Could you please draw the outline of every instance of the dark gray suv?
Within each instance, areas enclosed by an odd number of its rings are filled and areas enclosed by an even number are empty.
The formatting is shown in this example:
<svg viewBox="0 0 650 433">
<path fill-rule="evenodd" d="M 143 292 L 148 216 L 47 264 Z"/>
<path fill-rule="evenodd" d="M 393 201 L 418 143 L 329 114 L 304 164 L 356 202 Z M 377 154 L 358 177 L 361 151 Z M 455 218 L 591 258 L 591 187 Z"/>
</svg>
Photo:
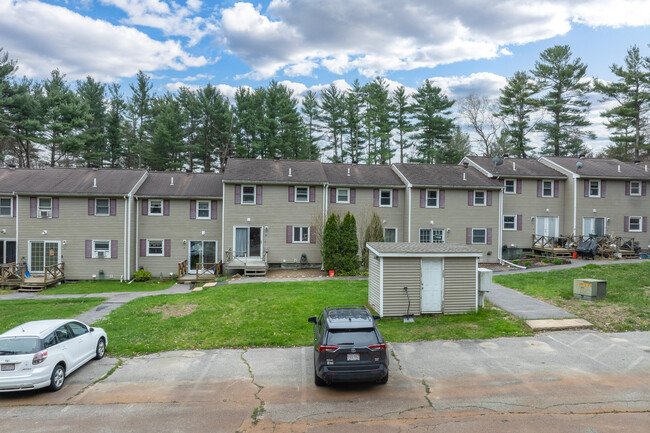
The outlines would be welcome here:
<svg viewBox="0 0 650 433">
<path fill-rule="evenodd" d="M 388 371 L 389 359 L 384 340 L 376 325 L 375 320 L 379 320 L 379 316 L 373 316 L 364 305 L 340 305 L 326 307 L 318 317 L 311 317 L 307 320 L 314 325 L 314 355 L 315 385 L 320 386 L 335 382 L 374 381 L 384 385 L 388 380 Z"/>
</svg>

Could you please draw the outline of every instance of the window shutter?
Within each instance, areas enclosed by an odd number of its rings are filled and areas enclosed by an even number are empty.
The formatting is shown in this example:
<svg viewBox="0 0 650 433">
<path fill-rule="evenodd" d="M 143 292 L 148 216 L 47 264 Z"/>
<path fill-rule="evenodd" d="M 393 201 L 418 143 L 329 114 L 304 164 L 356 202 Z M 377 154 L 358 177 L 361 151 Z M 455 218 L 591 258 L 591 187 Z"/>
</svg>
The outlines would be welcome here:
<svg viewBox="0 0 650 433">
<path fill-rule="evenodd" d="M 487 201 L 487 206 L 492 206 L 492 191 L 487 191 L 486 195 L 487 195 L 486 203 Z"/>
<path fill-rule="evenodd" d="M 398 189 L 393 189 L 392 195 L 393 195 L 392 199 L 393 199 L 392 207 L 398 207 Z"/>
<path fill-rule="evenodd" d="M 310 226 L 310 243 L 316 243 L 316 234 L 313 226 Z"/>
<path fill-rule="evenodd" d="M 489 245 L 493 244 L 492 243 L 492 228 L 487 228 L 487 238 L 486 243 Z"/>
<path fill-rule="evenodd" d="M 425 189 L 421 189 L 420 192 L 420 208 L 425 208 L 426 206 L 426 191 Z"/>
<path fill-rule="evenodd" d="M 523 218 L 522 214 L 517 214 L 517 231 L 522 231 L 523 222 Z"/>
<path fill-rule="evenodd" d="M 256 205 L 262 205 L 263 203 L 263 194 L 262 185 L 257 185 L 256 188 Z"/>
<path fill-rule="evenodd" d="M 166 257 L 170 257 L 171 255 L 171 240 L 169 239 L 165 239 L 164 242 L 164 256 Z"/>
<path fill-rule="evenodd" d="M 445 207 L 445 190 L 439 190 L 438 195 L 438 202 L 439 208 L 444 209 Z"/>
<path fill-rule="evenodd" d="M 584 185 L 584 197 L 589 197 L 589 181 L 590 180 L 586 179 L 583 181 Z"/>
<path fill-rule="evenodd" d="M 218 201 L 216 200 L 212 200 L 211 203 L 211 219 L 214 219 L 212 220 L 218 219 Z"/>
<path fill-rule="evenodd" d="M 94 216 L 95 206 L 95 200 L 93 199 L 88 199 L 88 216 Z"/>
<path fill-rule="evenodd" d="M 52 198 L 52 218 L 59 218 L 59 198 Z"/>
<path fill-rule="evenodd" d="M 140 257 L 145 257 L 146 255 L 146 239 L 140 239 Z"/>
<path fill-rule="evenodd" d="M 163 216 L 169 216 L 170 214 L 170 200 L 163 200 Z"/>
<path fill-rule="evenodd" d="M 289 186 L 288 189 L 288 202 L 294 202 L 295 200 L 294 186 Z"/>
<path fill-rule="evenodd" d="M 559 180 L 555 180 L 554 183 L 554 197 L 557 198 L 559 197 Z"/>
<path fill-rule="evenodd" d="M 110 255 L 112 260 L 113 259 L 117 259 L 118 257 L 118 240 L 111 240 L 110 249 L 111 247 Z"/>
<path fill-rule="evenodd" d="M 240 204 L 241 202 L 241 185 L 235 185 L 235 195 L 234 200 L 235 204 Z"/>
<path fill-rule="evenodd" d="M 468 190 L 468 206 L 473 206 L 474 202 L 473 201 L 474 197 L 473 194 L 473 190 Z"/>
<path fill-rule="evenodd" d="M 116 199 L 110 199 L 110 216 L 116 216 Z"/>
<path fill-rule="evenodd" d="M 316 192 L 316 187 L 314 186 L 310 186 L 309 189 L 309 202 L 315 202 L 316 196 L 315 198 Z"/>
<path fill-rule="evenodd" d="M 523 180 L 521 179 L 517 179 L 516 182 L 516 194 L 522 194 L 522 186 Z"/>
<path fill-rule="evenodd" d="M 336 188 L 331 188 L 330 191 L 330 203 L 335 203 L 336 201 Z"/>
<path fill-rule="evenodd" d="M 606 196 L 606 182 L 605 180 L 601 180 L 601 198 L 605 198 Z"/>
<path fill-rule="evenodd" d="M 374 189 L 373 192 L 373 205 L 374 207 L 378 207 L 379 205 L 379 189 Z"/>
<path fill-rule="evenodd" d="M 624 232 L 629 232 L 629 216 L 624 216 Z"/>
<path fill-rule="evenodd" d="M 18 197 L 16 196 L 17 197 L 13 197 L 12 202 L 12 215 L 13 217 L 17 217 L 16 212 L 17 207 L 17 203 Z M 645 193 L 644 194 L 645 196 Z"/>
<path fill-rule="evenodd" d="M 543 185 L 542 187 L 542 182 L 543 181 L 539 180 L 537 182 L 537 197 L 542 197 L 542 191 Z"/>
<path fill-rule="evenodd" d="M 472 244 L 472 229 L 470 228 L 466 228 L 466 244 Z"/>
<path fill-rule="evenodd" d="M 196 200 L 190 200 L 190 219 L 196 219 L 196 204 L 197 204 Z"/>
<path fill-rule="evenodd" d="M 85 258 L 92 258 L 92 240 L 85 240 Z"/>
<path fill-rule="evenodd" d="M 143 199 L 142 202 L 141 210 L 141 214 L 144 216 L 148 215 L 148 201 L 147 199 Z"/>
<path fill-rule="evenodd" d="M 642 191 L 642 196 L 646 196 L 646 192 L 647 182 L 645 181 L 643 181 L 641 185 Z"/>
<path fill-rule="evenodd" d="M 288 225 L 286 227 L 286 243 L 292 243 L 293 231 L 293 227 Z"/>
<path fill-rule="evenodd" d="M 626 181 L 625 184 L 625 195 L 628 196 L 630 195 L 630 181 Z"/>
<path fill-rule="evenodd" d="M 33 197 L 30 197 L 30 218 L 36 218 L 37 214 L 37 198 Z"/>
<path fill-rule="evenodd" d="M 647 216 L 643 216 L 642 225 L 642 230 L 643 232 L 647 232 L 648 221 L 648 217 Z"/>
<path fill-rule="evenodd" d="M 349 199 L 351 204 L 355 204 L 356 202 L 356 188 L 351 188 L 349 191 L 350 196 Z"/>
</svg>

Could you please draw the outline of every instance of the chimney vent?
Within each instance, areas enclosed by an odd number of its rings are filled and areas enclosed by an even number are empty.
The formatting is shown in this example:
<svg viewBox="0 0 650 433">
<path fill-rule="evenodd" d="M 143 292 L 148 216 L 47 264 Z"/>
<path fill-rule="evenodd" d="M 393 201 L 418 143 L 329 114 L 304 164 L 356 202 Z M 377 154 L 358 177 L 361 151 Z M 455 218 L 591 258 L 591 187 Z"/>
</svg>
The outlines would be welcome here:
<svg viewBox="0 0 650 433">
<path fill-rule="evenodd" d="M 170 186 L 174 186 L 174 179 L 172 175 L 171 180 Z"/>
<path fill-rule="evenodd" d="M 347 175 L 348 177 L 351 176 L 350 169 L 349 167 L 347 170 Z"/>
<path fill-rule="evenodd" d="M 620 173 L 621 171 L 621 167 L 619 164 L 618 167 L 617 171 Z"/>
<path fill-rule="evenodd" d="M 467 173 L 463 172 L 463 181 L 466 181 L 466 174 Z"/>
<path fill-rule="evenodd" d="M 97 188 L 97 179 L 95 178 L 93 178 L 93 188 Z"/>
<path fill-rule="evenodd" d="M 513 171 L 516 171 L 516 165 L 515 161 L 513 161 L 512 166 Z"/>
<path fill-rule="evenodd" d="M 288 177 L 292 177 L 292 170 L 290 167 L 289 170 Z"/>
</svg>

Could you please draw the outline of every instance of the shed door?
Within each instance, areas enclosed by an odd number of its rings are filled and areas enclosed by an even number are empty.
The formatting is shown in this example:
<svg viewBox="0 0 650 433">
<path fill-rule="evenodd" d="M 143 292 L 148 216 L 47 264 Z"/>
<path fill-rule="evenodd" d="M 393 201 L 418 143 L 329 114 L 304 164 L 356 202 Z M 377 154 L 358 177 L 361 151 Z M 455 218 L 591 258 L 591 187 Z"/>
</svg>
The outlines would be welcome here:
<svg viewBox="0 0 650 433">
<path fill-rule="evenodd" d="M 421 298 L 421 313 L 440 313 L 442 309 L 442 289 L 443 285 L 442 276 L 442 259 L 422 259 L 421 264 L 422 291 Z"/>
</svg>

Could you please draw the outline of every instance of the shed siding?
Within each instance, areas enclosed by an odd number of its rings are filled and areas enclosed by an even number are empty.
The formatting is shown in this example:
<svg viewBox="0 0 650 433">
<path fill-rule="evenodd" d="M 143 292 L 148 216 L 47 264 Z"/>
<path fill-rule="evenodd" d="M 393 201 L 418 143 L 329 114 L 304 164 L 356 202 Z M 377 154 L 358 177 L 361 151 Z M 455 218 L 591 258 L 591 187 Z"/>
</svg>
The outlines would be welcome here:
<svg viewBox="0 0 650 433">
<path fill-rule="evenodd" d="M 477 293 L 476 268 L 476 258 L 445 258 L 443 274 L 444 276 L 444 289 L 443 310 L 444 314 L 458 314 L 476 311 Z"/>
<path fill-rule="evenodd" d="M 411 303 L 410 314 L 419 315 L 420 311 L 421 274 L 420 267 L 420 258 L 403 258 L 385 257 L 383 261 L 384 262 L 383 277 L 383 292 L 384 296 L 383 311 L 383 316 L 401 316 L 407 314 L 408 303 L 406 295 L 403 288 L 408 286 L 408 292 Z"/>
<path fill-rule="evenodd" d="M 369 294 L 368 301 L 370 306 L 377 312 L 381 315 L 381 308 L 380 299 L 381 295 L 380 280 L 380 263 L 377 257 L 374 253 L 370 252 L 369 259 Z"/>
</svg>

